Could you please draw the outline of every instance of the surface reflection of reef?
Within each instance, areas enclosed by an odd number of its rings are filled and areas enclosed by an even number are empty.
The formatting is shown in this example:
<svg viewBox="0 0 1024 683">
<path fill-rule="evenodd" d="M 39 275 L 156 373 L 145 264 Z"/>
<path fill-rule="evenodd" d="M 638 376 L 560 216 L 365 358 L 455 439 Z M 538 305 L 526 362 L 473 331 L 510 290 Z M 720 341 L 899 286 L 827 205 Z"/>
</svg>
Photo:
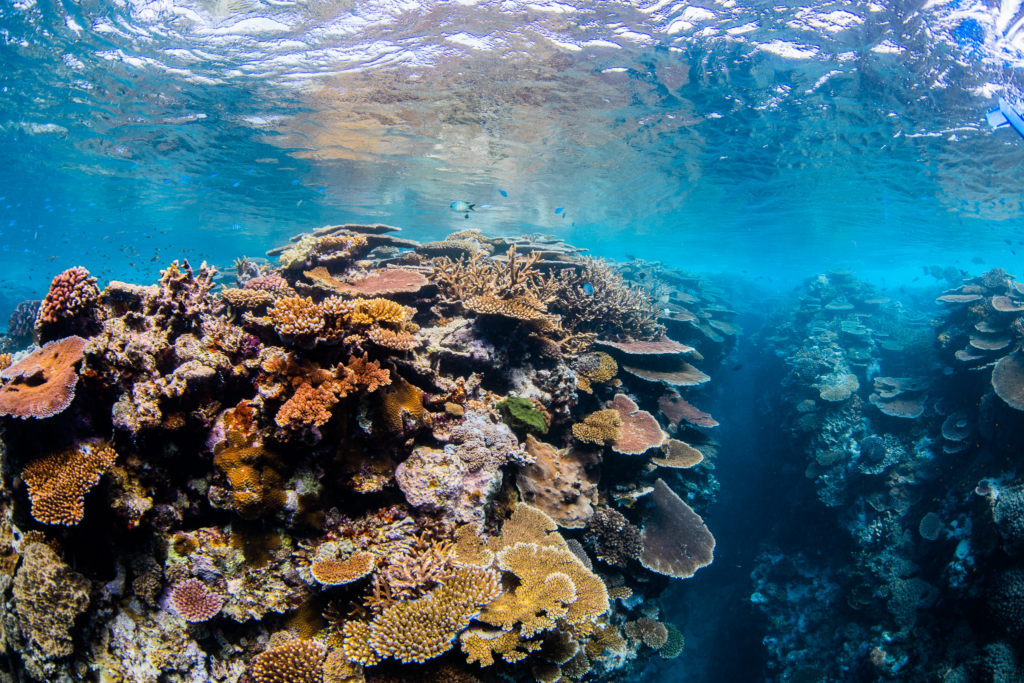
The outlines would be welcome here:
<svg viewBox="0 0 1024 683">
<path fill-rule="evenodd" d="M 715 541 L 699 514 L 715 498 L 713 418 L 688 402 L 714 369 L 741 332 L 712 281 L 639 261 L 617 267 L 549 237 L 489 238 L 468 230 L 427 245 L 401 238 L 387 225 L 325 227 L 271 252 L 281 266 L 240 258 L 235 286 L 214 291 L 213 269 L 174 262 L 154 286 L 111 282 L 102 290 L 84 268 L 58 274 L 44 300 L 19 307 L 4 343 L 12 351 L 33 335 L 40 346 L 0 357 L 0 413 L 3 417 L 3 519 L 0 530 L 4 671 L 18 679 L 332 681 L 608 680 L 651 657 L 676 658 L 683 650 L 682 635 L 663 615 L 658 599 L 672 577 L 687 578 L 712 562 Z"/>
</svg>

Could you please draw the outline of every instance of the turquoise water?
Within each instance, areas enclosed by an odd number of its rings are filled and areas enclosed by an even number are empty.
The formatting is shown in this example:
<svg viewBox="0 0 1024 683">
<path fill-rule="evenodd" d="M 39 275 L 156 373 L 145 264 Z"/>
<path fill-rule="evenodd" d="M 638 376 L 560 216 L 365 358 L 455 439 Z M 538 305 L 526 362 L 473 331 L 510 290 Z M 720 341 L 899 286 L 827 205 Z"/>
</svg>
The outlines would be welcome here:
<svg viewBox="0 0 1024 683">
<path fill-rule="evenodd" d="M 717 563 L 671 594 L 678 614 L 720 625 L 686 634 L 707 647 L 667 673 L 681 681 L 798 680 L 785 663 L 786 648 L 749 602 L 756 554 L 813 554 L 833 530 L 820 521 L 806 536 L 778 531 L 822 510 L 803 476 L 803 454 L 787 461 L 783 423 L 781 351 L 765 342 L 785 311 L 794 311 L 809 279 L 833 269 L 848 270 L 924 320 L 945 314 L 930 302 L 952 283 L 929 275 L 929 267 L 954 267 L 966 279 L 998 266 L 1024 280 L 1024 141 L 1010 129 L 990 130 L 984 115 L 1001 97 L 1020 98 L 1024 12 L 1021 0 L 929 2 L 834 2 L 501 0 L 444 2 L 375 0 L 4 0 L 0 13 L 0 321 L 22 301 L 43 299 L 55 274 L 73 266 L 87 267 L 102 287 L 113 279 L 150 285 L 174 259 L 208 263 L 229 274 L 237 257 L 260 257 L 299 233 L 330 224 L 379 222 L 401 227 L 401 236 L 425 243 L 471 227 L 490 237 L 545 233 L 613 261 L 643 260 L 703 274 L 725 289 L 746 333 L 724 357 L 704 402 L 736 417 L 722 441 L 718 523 L 727 528 Z M 722 665 L 729 628 L 740 628 L 751 666 Z M 791 494 L 785 511 L 772 512 L 764 478 Z M 979 617 L 945 614 L 934 619 L 944 627 Z M 862 671 L 830 674 L 828 680 L 872 680 Z M 884 675 L 901 680 L 919 680 L 894 663 Z M 744 500 L 763 505 L 748 530 Z M 455 200 L 475 204 L 467 216 L 448 207 Z M 952 360 L 929 357 L 936 378 Z M 1002 472 L 1011 483 L 1018 464 Z"/>
</svg>

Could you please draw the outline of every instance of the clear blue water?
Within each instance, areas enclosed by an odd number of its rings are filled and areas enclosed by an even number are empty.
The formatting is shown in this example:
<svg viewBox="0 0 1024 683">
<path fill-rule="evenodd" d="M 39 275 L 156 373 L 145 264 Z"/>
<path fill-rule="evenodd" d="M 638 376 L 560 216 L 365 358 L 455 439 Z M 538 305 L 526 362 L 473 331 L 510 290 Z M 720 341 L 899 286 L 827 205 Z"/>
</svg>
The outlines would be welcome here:
<svg viewBox="0 0 1024 683">
<path fill-rule="evenodd" d="M 984 118 L 999 96 L 1020 97 L 1024 59 L 1024 9 L 1020 0 L 931 2 L 835 2 L 515 0 L 440 2 L 389 0 L 3 0 L 0 14 L 0 321 L 23 300 L 42 298 L 54 274 L 80 264 L 105 281 L 153 282 L 171 259 L 206 260 L 226 271 L 239 255 L 258 256 L 300 232 L 328 224 L 381 222 L 402 227 L 404 236 L 427 242 L 468 226 L 492 235 L 544 232 L 618 261 L 634 257 L 700 272 L 729 272 L 750 300 L 732 302 L 744 314 L 789 292 L 803 279 L 836 267 L 849 269 L 896 297 L 930 299 L 946 284 L 924 275 L 921 266 L 955 266 L 976 275 L 994 265 L 1024 277 L 1024 141 L 1008 129 L 991 131 Z M 722 465 L 727 519 L 743 526 L 740 497 L 765 495 L 758 483 L 742 479 L 745 464 Z M 720 561 L 707 590 L 749 592 L 749 557 L 738 551 L 734 562 Z M 757 396 L 772 389 L 728 374 L 714 396 Z M 756 453 L 758 433 L 734 433 L 722 441 L 733 449 Z M 682 588 L 693 613 L 714 612 L 693 588 Z M 721 551 L 758 542 L 764 519 Z M 477 204 L 468 219 L 448 208 L 457 199 Z"/>
</svg>

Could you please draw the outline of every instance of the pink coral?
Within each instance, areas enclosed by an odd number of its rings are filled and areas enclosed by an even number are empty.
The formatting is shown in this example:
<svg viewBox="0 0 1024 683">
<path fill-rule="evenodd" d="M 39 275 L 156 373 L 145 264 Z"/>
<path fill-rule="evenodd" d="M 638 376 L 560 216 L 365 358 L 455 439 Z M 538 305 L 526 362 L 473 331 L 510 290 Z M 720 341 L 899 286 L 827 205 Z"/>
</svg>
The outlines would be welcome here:
<svg viewBox="0 0 1024 683">
<path fill-rule="evenodd" d="M 203 582 L 195 579 L 190 579 L 178 585 L 172 590 L 170 599 L 174 608 L 186 621 L 194 623 L 207 621 L 217 614 L 221 609 L 223 601 L 220 595 L 209 590 Z"/>
<path fill-rule="evenodd" d="M 35 323 L 35 330 L 45 336 L 47 332 L 53 332 L 53 327 L 74 323 L 76 319 L 88 313 L 99 301 L 100 292 L 96 285 L 96 278 L 91 277 L 89 271 L 81 267 L 74 267 L 60 273 L 52 280 L 50 288 L 40 307 Z"/>
<path fill-rule="evenodd" d="M 630 455 L 641 454 L 652 448 L 662 446 L 667 436 L 661 429 L 656 419 L 649 412 L 640 410 L 637 404 L 623 394 L 617 394 L 612 401 L 607 404 L 607 408 L 616 410 L 619 414 L 623 424 L 620 430 L 620 436 L 612 442 L 612 449 L 617 452 Z"/>
</svg>

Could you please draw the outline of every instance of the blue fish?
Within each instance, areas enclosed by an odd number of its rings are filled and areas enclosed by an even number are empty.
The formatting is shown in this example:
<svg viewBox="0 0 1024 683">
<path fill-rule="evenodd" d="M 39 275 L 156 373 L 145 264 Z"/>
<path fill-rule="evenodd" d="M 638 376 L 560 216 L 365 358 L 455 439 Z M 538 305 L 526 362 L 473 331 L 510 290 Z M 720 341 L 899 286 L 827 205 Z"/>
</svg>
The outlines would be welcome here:
<svg viewBox="0 0 1024 683">
<path fill-rule="evenodd" d="M 593 294 L 594 290 L 591 284 L 589 283 L 585 283 L 583 287 L 583 290 L 585 294 L 589 296 Z"/>
<path fill-rule="evenodd" d="M 506 197 L 508 196 L 507 192 L 504 190 L 499 189 L 499 194 L 500 192 L 501 196 Z"/>
<path fill-rule="evenodd" d="M 468 212 L 474 210 L 475 205 L 464 201 L 454 201 L 450 204 L 450 208 L 453 212 L 460 213 L 464 213 L 466 218 L 470 217 Z"/>
<path fill-rule="evenodd" d="M 240 182 L 241 181 L 235 181 L 232 183 L 232 187 L 236 187 L 239 186 Z"/>
<path fill-rule="evenodd" d="M 561 213 L 564 209 L 564 207 L 559 207 L 555 209 L 555 214 L 557 214 Z"/>
</svg>

